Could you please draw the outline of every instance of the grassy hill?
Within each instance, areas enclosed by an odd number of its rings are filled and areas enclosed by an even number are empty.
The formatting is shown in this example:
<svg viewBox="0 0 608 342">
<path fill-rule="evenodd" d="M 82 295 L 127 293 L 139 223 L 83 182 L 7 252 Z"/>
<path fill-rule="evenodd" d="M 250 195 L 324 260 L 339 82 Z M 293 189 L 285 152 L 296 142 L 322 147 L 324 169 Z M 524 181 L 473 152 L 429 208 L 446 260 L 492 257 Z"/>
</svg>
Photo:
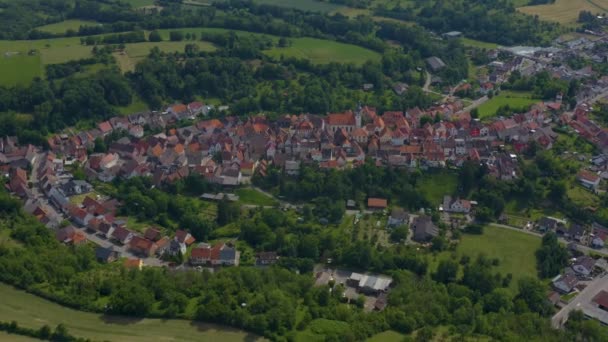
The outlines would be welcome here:
<svg viewBox="0 0 608 342">
<path fill-rule="evenodd" d="M 238 330 L 210 324 L 196 323 L 184 320 L 139 319 L 113 316 L 108 316 L 78 311 L 64 307 L 4 284 L 0 283 L 0 297 L 2 301 L 0 308 L 0 321 L 17 321 L 20 326 L 37 329 L 46 324 L 52 327 L 62 323 L 67 327 L 70 333 L 76 336 L 96 340 L 141 342 L 154 341 L 223 341 L 230 342 L 259 340 L 256 336 Z M 29 341 L 16 338 L 12 341 Z M 5 341 L 2 334 L 0 340 Z"/>
<path fill-rule="evenodd" d="M 100 25 L 100 23 L 94 21 L 73 19 L 63 21 L 56 23 L 50 24 L 42 26 L 35 28 L 40 31 L 57 34 L 64 34 L 67 30 L 71 29 L 77 31 L 82 26 L 93 26 Z"/>
<path fill-rule="evenodd" d="M 519 7 L 518 10 L 529 15 L 538 15 L 540 19 L 544 20 L 557 22 L 562 24 L 571 25 L 575 25 L 580 12 L 584 10 L 594 13 L 604 13 L 608 12 L 608 0 L 557 0 L 552 4 Z"/>
</svg>

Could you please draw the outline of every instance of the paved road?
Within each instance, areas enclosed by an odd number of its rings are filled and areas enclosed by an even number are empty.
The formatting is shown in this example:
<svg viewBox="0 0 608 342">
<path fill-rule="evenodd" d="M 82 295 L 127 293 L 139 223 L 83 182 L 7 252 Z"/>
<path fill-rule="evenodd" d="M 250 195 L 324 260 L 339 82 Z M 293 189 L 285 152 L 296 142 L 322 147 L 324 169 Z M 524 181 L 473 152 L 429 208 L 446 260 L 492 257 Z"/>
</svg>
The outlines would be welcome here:
<svg viewBox="0 0 608 342">
<path fill-rule="evenodd" d="M 462 109 L 461 112 L 469 112 L 475 108 L 479 107 L 481 105 L 489 100 L 490 99 L 486 96 L 484 96 L 474 101 L 473 102 L 472 104 Z"/>
<path fill-rule="evenodd" d="M 542 238 L 542 234 L 536 232 L 515 227 L 501 224 L 494 223 L 490 223 L 490 225 L 495 227 L 512 230 Z M 585 254 L 596 253 L 594 254 L 599 254 L 604 256 L 608 256 L 608 249 L 604 248 L 600 249 L 596 249 L 588 247 L 583 245 L 577 244 L 577 250 Z M 562 238 L 558 238 L 559 241 L 564 244 L 568 244 L 573 241 Z"/>
<path fill-rule="evenodd" d="M 578 309 L 582 309 L 582 306 L 588 304 L 597 293 L 602 290 L 608 289 L 608 277 L 604 276 L 595 279 L 588 284 L 586 288 L 567 305 L 554 315 L 551 320 L 552 327 L 556 329 L 561 328 L 567 320 L 569 315 L 571 311 Z"/>
</svg>

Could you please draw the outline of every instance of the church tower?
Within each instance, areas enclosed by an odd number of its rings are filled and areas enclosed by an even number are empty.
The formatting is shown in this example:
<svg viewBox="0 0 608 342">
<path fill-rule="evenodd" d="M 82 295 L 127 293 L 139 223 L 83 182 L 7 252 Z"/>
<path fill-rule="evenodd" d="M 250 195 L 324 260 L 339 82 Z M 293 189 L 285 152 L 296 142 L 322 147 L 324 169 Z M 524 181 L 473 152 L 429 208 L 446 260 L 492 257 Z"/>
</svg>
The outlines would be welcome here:
<svg viewBox="0 0 608 342">
<path fill-rule="evenodd" d="M 358 103 L 355 113 L 356 126 L 357 128 L 361 128 L 362 124 L 362 116 L 361 118 L 362 112 L 362 108 L 361 103 Z"/>
</svg>

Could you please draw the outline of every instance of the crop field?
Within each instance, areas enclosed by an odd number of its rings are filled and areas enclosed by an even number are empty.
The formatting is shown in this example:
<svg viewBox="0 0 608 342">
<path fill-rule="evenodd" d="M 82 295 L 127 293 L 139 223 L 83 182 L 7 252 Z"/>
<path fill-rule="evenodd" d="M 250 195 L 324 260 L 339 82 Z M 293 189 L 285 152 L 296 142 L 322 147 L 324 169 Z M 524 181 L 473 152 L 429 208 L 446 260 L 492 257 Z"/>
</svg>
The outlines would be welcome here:
<svg viewBox="0 0 608 342">
<path fill-rule="evenodd" d="M 61 34 L 65 33 L 69 29 L 77 31 L 81 26 L 93 26 L 100 25 L 98 22 L 85 20 L 70 19 L 56 23 L 46 25 L 35 28 L 40 31 L 57 34 Z"/>
<path fill-rule="evenodd" d="M 182 320 L 141 319 L 113 316 L 109 316 L 79 311 L 67 308 L 4 284 L 0 284 L 0 321 L 17 321 L 20 326 L 37 329 L 46 324 L 53 328 L 62 322 L 73 335 L 94 340 L 142 342 L 146 341 L 224 341 L 228 342 L 245 341 L 256 341 L 257 337 L 242 331 L 210 324 L 199 323 Z M 17 338 L 13 341 L 29 341 Z M 2 334 L 0 340 L 4 341 Z"/>
<path fill-rule="evenodd" d="M 503 91 L 478 107 L 480 118 L 486 118 L 494 116 L 500 107 L 507 105 L 518 110 L 526 110 L 530 106 L 536 103 L 542 102 L 542 100 L 531 98 L 531 94 L 523 92 Z"/>
<path fill-rule="evenodd" d="M 595 13 L 604 13 L 608 12 L 608 0 L 557 0 L 552 4 L 520 7 L 518 10 L 529 15 L 538 15 L 540 19 L 544 20 L 557 22 L 563 24 L 576 24 L 580 11 L 586 10 Z"/>
<path fill-rule="evenodd" d="M 41 63 L 41 57 L 37 55 L 33 56 L 29 56 L 21 54 L 7 56 L 4 53 L 0 55 L 0 85 L 7 86 L 11 86 L 19 84 L 29 84 L 34 78 L 43 76 L 43 69 Z"/>
<path fill-rule="evenodd" d="M 290 57 L 305 58 L 310 60 L 314 63 L 320 64 L 325 63 L 336 62 L 362 64 L 368 60 L 372 60 L 376 61 L 380 59 L 380 55 L 373 51 L 358 46 L 331 41 L 311 38 L 298 38 L 291 40 L 292 45 L 284 48 L 274 48 L 265 52 L 269 56 L 277 58 L 281 56 Z"/>
</svg>

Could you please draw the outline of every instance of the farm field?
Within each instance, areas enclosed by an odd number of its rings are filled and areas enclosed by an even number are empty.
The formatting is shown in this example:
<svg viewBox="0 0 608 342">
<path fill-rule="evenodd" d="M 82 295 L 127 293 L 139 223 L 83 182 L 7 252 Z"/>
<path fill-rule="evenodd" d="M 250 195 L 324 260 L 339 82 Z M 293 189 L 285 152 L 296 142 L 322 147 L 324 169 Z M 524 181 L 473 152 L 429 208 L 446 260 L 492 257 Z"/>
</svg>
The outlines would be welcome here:
<svg viewBox="0 0 608 342">
<path fill-rule="evenodd" d="M 460 38 L 464 46 L 475 47 L 473 48 L 491 49 L 495 49 L 499 46 L 498 45 L 494 43 L 490 43 L 477 40 L 468 38 Z"/>
<path fill-rule="evenodd" d="M 305 58 L 310 60 L 314 63 L 328 63 L 338 61 L 345 63 L 350 63 L 361 64 L 368 60 L 373 60 L 375 61 L 380 59 L 380 55 L 373 51 L 358 46 L 331 41 L 311 38 L 299 38 L 291 40 L 292 45 L 284 48 L 274 48 L 265 52 L 269 56 L 277 58 L 283 56 L 288 57 Z"/>
<path fill-rule="evenodd" d="M 512 290 L 516 289 L 518 280 L 526 276 L 537 277 L 535 252 L 541 246 L 541 238 L 521 232 L 490 226 L 485 226 L 483 235 L 477 235 L 463 234 L 460 242 L 455 253 L 458 260 L 462 255 L 467 255 L 474 260 L 481 252 L 490 258 L 497 258 L 499 261 L 499 265 L 493 268 L 493 272 L 499 272 L 503 277 L 510 273 L 514 276 L 510 286 Z M 440 260 L 448 258 L 454 258 L 453 252 L 443 252 L 431 261 L 430 272 L 434 271 Z"/>
<path fill-rule="evenodd" d="M 34 78 L 43 76 L 44 72 L 41 63 L 41 58 L 39 55 L 29 56 L 21 54 L 9 56 L 2 54 L 0 57 L 0 76 L 0 85 L 7 86 L 11 86 L 19 84 L 29 84 Z"/>
<path fill-rule="evenodd" d="M 584 10 L 594 13 L 603 13 L 608 12 L 608 0 L 557 0 L 552 4 L 520 7 L 518 10 L 529 15 L 538 15 L 540 19 L 544 20 L 557 22 L 563 24 L 568 24 L 575 25 L 580 12 Z"/>
<path fill-rule="evenodd" d="M 63 21 L 57 23 L 49 24 L 35 28 L 40 31 L 57 34 L 62 34 L 71 29 L 77 31 L 82 26 L 96 26 L 101 24 L 95 21 L 71 19 Z"/>
<path fill-rule="evenodd" d="M 480 118 L 488 118 L 494 116 L 499 108 L 508 104 L 511 108 L 521 109 L 523 110 L 536 103 L 542 102 L 542 100 L 531 98 L 529 93 L 508 91 L 503 91 L 478 107 Z"/>
<path fill-rule="evenodd" d="M 76 336 L 97 340 L 141 342 L 148 341 L 210 341 L 214 340 L 231 342 L 261 340 L 251 334 L 239 330 L 208 324 L 198 323 L 182 320 L 138 319 L 114 316 L 108 316 L 92 313 L 83 312 L 67 308 L 4 284 L 0 284 L 0 321 L 17 321 L 20 326 L 37 329 L 46 324 L 52 327 L 62 323 L 67 327 L 69 332 Z M 13 341 L 29 341 L 16 339 Z"/>
<path fill-rule="evenodd" d="M 40 341 L 39 339 L 35 339 L 30 337 L 24 336 L 19 335 L 9 334 L 5 332 L 0 332 L 0 341 L 9 342 L 29 342 Z"/>
</svg>

